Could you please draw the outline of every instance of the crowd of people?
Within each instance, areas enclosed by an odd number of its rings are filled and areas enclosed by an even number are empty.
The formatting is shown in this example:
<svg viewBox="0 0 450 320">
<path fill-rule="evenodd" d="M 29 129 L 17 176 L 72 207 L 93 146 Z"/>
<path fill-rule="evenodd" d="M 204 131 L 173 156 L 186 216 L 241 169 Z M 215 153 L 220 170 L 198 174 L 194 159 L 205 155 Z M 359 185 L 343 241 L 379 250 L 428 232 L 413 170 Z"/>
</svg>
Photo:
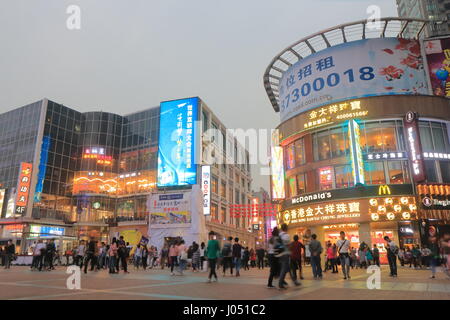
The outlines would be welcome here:
<svg viewBox="0 0 450 320">
<path fill-rule="evenodd" d="M 261 246 L 255 249 L 244 246 L 237 237 L 227 237 L 221 245 L 214 232 L 209 232 L 209 241 L 198 244 L 194 241 L 189 247 L 181 237 L 165 244 L 159 251 L 157 247 L 141 243 L 133 245 L 125 241 L 123 236 L 112 239 L 111 243 L 99 242 L 92 238 L 88 241 L 81 240 L 73 249 L 68 249 L 62 254 L 57 249 L 54 239 L 50 239 L 45 242 L 41 239 L 31 245 L 30 250 L 33 257 L 30 270 L 49 271 L 54 270 L 56 265 L 78 265 L 84 273 L 106 269 L 112 274 L 121 272 L 129 273 L 129 265 L 134 266 L 134 270 L 160 268 L 169 270 L 171 275 L 183 275 L 186 270 L 196 272 L 209 270 L 207 282 L 218 281 L 218 271 L 224 277 L 228 275 L 237 277 L 241 276 L 241 270 L 249 270 L 253 268 L 263 269 L 270 266 L 267 288 L 286 289 L 288 285 L 286 278 L 288 273 L 295 286 L 299 286 L 304 277 L 303 266 L 310 263 L 313 279 L 321 280 L 325 272 L 339 273 L 339 266 L 344 280 L 351 279 L 351 269 L 367 268 L 373 265 L 380 266 L 380 251 L 377 245 L 371 247 L 364 242 L 353 248 L 344 231 L 340 231 L 340 236 L 336 243 L 326 242 L 323 246 L 314 233 L 307 245 L 303 244 L 296 234 L 292 239 L 287 232 L 287 225 L 283 224 L 280 229 L 274 227 L 267 249 Z M 435 278 L 437 267 L 443 265 L 444 272 L 450 277 L 450 235 L 446 235 L 439 244 L 431 242 L 429 246 L 400 248 L 390 237 L 384 237 L 386 251 L 391 277 L 398 277 L 397 259 L 403 267 L 421 269 L 426 268 L 431 270 L 431 278 Z M 15 247 L 11 240 L 7 245 L 0 249 L 1 264 L 9 269 L 15 255 Z M 273 282 L 277 277 L 278 285 L 274 286 Z M 325 260 L 322 268 L 322 255 Z"/>
</svg>

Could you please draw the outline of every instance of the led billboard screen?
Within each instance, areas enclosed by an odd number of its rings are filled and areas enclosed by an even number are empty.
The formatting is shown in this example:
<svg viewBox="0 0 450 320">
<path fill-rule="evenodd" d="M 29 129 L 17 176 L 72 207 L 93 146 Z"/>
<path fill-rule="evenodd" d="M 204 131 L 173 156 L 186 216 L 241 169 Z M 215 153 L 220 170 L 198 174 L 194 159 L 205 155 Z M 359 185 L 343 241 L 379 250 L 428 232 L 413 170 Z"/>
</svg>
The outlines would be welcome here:
<svg viewBox="0 0 450 320">
<path fill-rule="evenodd" d="M 157 187 L 167 187 L 187 185 L 192 185 L 197 183 L 197 168 L 196 153 L 197 145 L 196 141 L 197 133 L 197 126 L 196 122 L 198 117 L 199 98 L 189 98 L 185 99 L 163 102 L 160 105 L 159 151 L 158 152 L 158 172 Z"/>
</svg>

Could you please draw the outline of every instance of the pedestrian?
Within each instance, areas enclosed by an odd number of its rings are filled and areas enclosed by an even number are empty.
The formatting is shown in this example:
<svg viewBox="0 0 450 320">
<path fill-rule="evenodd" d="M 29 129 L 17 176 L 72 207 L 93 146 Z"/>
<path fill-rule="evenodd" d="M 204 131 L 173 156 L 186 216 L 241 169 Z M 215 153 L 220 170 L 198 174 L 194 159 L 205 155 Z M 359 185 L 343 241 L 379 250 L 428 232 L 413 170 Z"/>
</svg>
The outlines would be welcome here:
<svg viewBox="0 0 450 320">
<path fill-rule="evenodd" d="M 157 265 L 158 255 L 158 250 L 156 246 L 154 246 L 153 249 L 153 258 L 151 262 L 151 268 L 155 267 Z"/>
<path fill-rule="evenodd" d="M 256 251 L 252 248 L 251 248 L 249 253 L 250 255 L 250 266 L 251 268 L 255 268 L 256 266 Z"/>
<path fill-rule="evenodd" d="M 165 243 L 161 251 L 160 256 L 160 263 L 161 269 L 165 269 L 164 268 L 166 264 L 167 262 L 168 264 L 169 251 L 169 247 L 168 249 L 167 243 Z"/>
<path fill-rule="evenodd" d="M 264 269 L 264 263 L 265 251 L 263 247 L 261 246 L 256 250 L 257 262 L 258 269 Z"/>
<path fill-rule="evenodd" d="M 172 276 L 175 275 L 174 270 L 175 267 L 178 263 L 178 257 L 177 246 L 178 242 L 176 241 L 175 241 L 170 245 L 169 250 L 169 261 L 171 274 Z"/>
<path fill-rule="evenodd" d="M 86 252 L 86 257 L 84 263 L 84 272 L 86 275 L 89 263 L 91 263 L 91 266 L 90 271 L 93 271 L 96 264 L 96 257 L 98 253 L 98 250 L 97 241 L 95 241 L 95 238 L 91 237 L 90 240 L 87 245 Z"/>
<path fill-rule="evenodd" d="M 294 235 L 293 242 L 290 243 L 290 264 L 291 278 L 293 279 L 294 283 L 297 282 L 297 270 L 299 270 L 299 277 L 302 281 L 304 279 L 302 275 L 302 261 L 301 263 L 302 250 L 304 249 L 304 245 L 299 241 L 299 237 L 298 235 Z"/>
<path fill-rule="evenodd" d="M 148 251 L 147 244 L 146 246 L 145 244 L 141 246 L 142 252 L 142 265 L 144 270 L 146 270 L 148 265 Z"/>
<path fill-rule="evenodd" d="M 359 262 L 361 268 L 367 268 L 367 263 L 366 254 L 365 252 L 366 246 L 365 242 L 362 242 L 360 245 L 358 252 Z"/>
<path fill-rule="evenodd" d="M 216 283 L 218 280 L 216 272 L 216 263 L 220 253 L 220 246 L 218 240 L 215 239 L 215 234 L 212 230 L 210 233 L 209 231 L 209 240 L 206 247 L 205 254 L 208 259 L 208 263 L 209 265 L 210 271 L 207 282 L 210 283 L 212 279 L 213 275 L 214 276 Z"/>
<path fill-rule="evenodd" d="M 399 250 L 398 246 L 387 236 L 385 236 L 384 239 L 386 242 L 387 255 L 390 269 L 390 276 L 393 277 L 397 277 L 397 260 L 396 262 L 398 252 Z"/>
<path fill-rule="evenodd" d="M 347 239 L 344 231 L 340 231 L 340 238 L 337 242 L 336 245 L 338 248 L 337 252 L 339 256 L 341 266 L 344 277 L 344 280 L 350 279 L 350 241 Z"/>
<path fill-rule="evenodd" d="M 249 247 L 245 247 L 243 252 L 242 259 L 242 263 L 244 270 L 249 270 L 248 261 L 249 263 L 250 254 L 248 248 Z"/>
<path fill-rule="evenodd" d="M 368 266 L 372 265 L 373 263 L 373 257 L 372 252 L 369 247 L 365 248 L 366 258 Z"/>
<path fill-rule="evenodd" d="M 200 268 L 201 261 L 200 256 L 200 245 L 199 247 L 198 243 L 195 242 L 193 243 L 193 247 L 192 264 L 193 272 L 199 272 Z"/>
<path fill-rule="evenodd" d="M 335 258 L 336 260 L 336 248 L 334 244 L 334 248 L 330 242 L 327 243 L 326 256 L 326 261 L 324 271 L 325 272 L 329 269 L 333 270 L 332 271 L 332 273 L 337 273 L 337 268 Z"/>
<path fill-rule="evenodd" d="M 5 269 L 10 269 L 11 263 L 12 262 L 15 255 L 15 246 L 12 241 L 11 238 L 9 241 L 8 239 L 7 245 L 5 249 Z"/>
<path fill-rule="evenodd" d="M 200 269 L 203 270 L 204 264 L 205 260 L 206 262 L 205 253 L 205 248 L 206 246 L 204 242 L 202 242 L 200 246 L 200 256 L 201 262 Z"/>
<path fill-rule="evenodd" d="M 85 244 L 84 240 L 80 240 L 79 244 L 76 251 L 76 260 L 75 264 L 80 267 L 80 270 L 83 266 L 84 259 L 85 253 Z"/>
<path fill-rule="evenodd" d="M 109 273 L 111 274 L 118 273 L 117 266 L 117 260 L 118 252 L 117 239 L 114 237 L 112 240 L 111 244 L 108 251 L 109 261 Z"/>
<path fill-rule="evenodd" d="M 106 257 L 107 255 L 106 246 L 105 242 L 101 242 L 101 244 L 98 250 L 98 260 L 97 269 L 103 269 L 106 265 Z"/>
<path fill-rule="evenodd" d="M 224 275 L 225 277 L 227 268 L 231 269 L 230 270 L 230 275 L 233 275 L 233 263 L 232 246 L 232 242 L 233 238 L 231 236 L 227 238 L 227 239 L 223 245 L 221 255 L 222 255 L 223 269 L 223 277 Z"/>
<path fill-rule="evenodd" d="M 234 240 L 234 243 L 232 247 L 232 253 L 233 261 L 236 271 L 236 277 L 239 277 L 240 275 L 241 262 L 242 254 L 242 247 L 239 242 L 239 238 L 237 236 Z"/>
<path fill-rule="evenodd" d="M 321 261 L 320 254 L 321 256 L 323 250 L 320 242 L 316 240 L 318 235 L 314 234 L 311 237 L 312 239 L 309 244 L 309 249 L 311 253 L 311 265 L 314 279 L 322 279 L 322 272 Z"/>
<path fill-rule="evenodd" d="M 53 264 L 54 258 L 56 251 L 56 247 L 54 241 L 54 239 L 50 239 L 46 246 L 46 253 L 45 258 L 46 262 L 47 270 L 50 271 L 55 269 Z"/>
<path fill-rule="evenodd" d="M 142 261 L 142 249 L 140 244 L 137 244 L 134 254 L 134 263 L 135 269 L 137 269 L 138 270 L 140 265 Z"/>
<path fill-rule="evenodd" d="M 430 278 L 435 280 L 436 270 L 437 266 L 440 264 L 439 261 L 440 257 L 439 252 L 439 247 L 435 239 L 429 239 L 429 246 L 428 250 L 430 251 L 429 257 L 429 261 L 431 269 L 431 274 Z"/>
<path fill-rule="evenodd" d="M 378 266 L 379 268 L 380 266 L 380 257 L 379 250 L 376 244 L 373 245 L 373 249 L 372 251 L 374 264 Z"/>
<path fill-rule="evenodd" d="M 403 249 L 399 249 L 398 257 L 402 267 L 405 265 L 405 250 Z"/>
<path fill-rule="evenodd" d="M 350 259 L 351 265 L 351 269 L 355 268 L 357 263 L 357 253 L 356 248 L 352 247 L 350 253 Z"/>
<path fill-rule="evenodd" d="M 270 288 L 275 288 L 275 286 L 273 286 L 273 281 L 274 277 L 278 276 L 280 270 L 279 265 L 279 261 L 278 257 L 276 257 L 275 247 L 277 247 L 279 242 L 280 242 L 279 236 L 279 232 L 277 227 L 275 227 L 272 232 L 272 235 L 268 242 L 268 256 L 270 271 L 268 281 L 267 288 L 272 289 Z"/>
<path fill-rule="evenodd" d="M 419 246 L 413 246 L 413 249 L 411 250 L 412 258 L 412 262 L 414 266 L 414 269 L 418 269 L 422 266 L 420 265 L 421 257 L 421 252 L 419 248 Z"/>
<path fill-rule="evenodd" d="M 117 242 L 118 251 L 117 252 L 118 256 L 117 271 L 118 273 L 120 271 L 119 264 L 119 262 L 121 266 L 124 271 L 125 274 L 129 273 L 127 267 L 127 259 L 129 255 L 129 249 L 128 249 L 123 236 L 120 236 L 119 240 Z"/>
<path fill-rule="evenodd" d="M 42 252 L 45 251 L 45 244 L 44 244 L 42 239 L 39 239 L 34 249 L 32 262 L 31 269 L 32 270 L 36 270 L 36 269 L 40 270 L 42 269 L 43 259 Z"/>
<path fill-rule="evenodd" d="M 184 240 L 181 240 L 177 248 L 179 263 L 179 267 L 178 269 L 179 275 L 183 275 L 183 271 L 185 270 L 187 264 L 187 260 L 188 258 L 186 245 Z"/>
<path fill-rule="evenodd" d="M 429 268 L 431 264 L 431 252 L 430 248 L 429 248 L 425 245 L 424 245 L 421 251 L 422 262 L 421 262 L 423 267 L 424 266 L 427 268 Z"/>
<path fill-rule="evenodd" d="M 284 222 L 281 226 L 281 231 L 279 235 L 280 241 L 278 247 L 274 248 L 278 251 L 277 257 L 279 258 L 280 268 L 279 285 L 279 289 L 286 289 L 286 284 L 285 278 L 286 274 L 290 274 L 292 280 L 296 286 L 300 285 L 297 279 L 293 277 L 292 273 L 290 271 L 290 255 L 291 253 L 289 249 L 290 239 L 288 232 L 287 234 L 288 226 Z"/>
</svg>

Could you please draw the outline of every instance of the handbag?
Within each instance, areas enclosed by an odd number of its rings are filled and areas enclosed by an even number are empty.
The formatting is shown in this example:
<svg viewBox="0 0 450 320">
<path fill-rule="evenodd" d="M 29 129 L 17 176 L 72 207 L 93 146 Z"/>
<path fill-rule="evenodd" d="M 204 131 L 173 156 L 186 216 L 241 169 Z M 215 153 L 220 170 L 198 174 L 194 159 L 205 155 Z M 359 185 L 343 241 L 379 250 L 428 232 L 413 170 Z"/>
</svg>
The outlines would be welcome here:
<svg viewBox="0 0 450 320">
<path fill-rule="evenodd" d="M 187 260 L 188 256 L 186 251 L 182 251 L 180 255 L 180 260 Z"/>
</svg>

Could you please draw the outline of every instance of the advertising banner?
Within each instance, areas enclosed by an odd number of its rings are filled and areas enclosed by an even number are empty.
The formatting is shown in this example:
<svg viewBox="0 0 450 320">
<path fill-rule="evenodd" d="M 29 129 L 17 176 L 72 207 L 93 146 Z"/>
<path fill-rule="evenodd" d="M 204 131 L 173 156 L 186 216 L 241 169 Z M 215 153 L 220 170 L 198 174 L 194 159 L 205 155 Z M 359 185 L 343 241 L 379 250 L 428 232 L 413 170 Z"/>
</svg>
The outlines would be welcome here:
<svg viewBox="0 0 450 320">
<path fill-rule="evenodd" d="M 270 169 L 271 171 L 271 193 L 272 199 L 277 200 L 285 198 L 285 176 L 283 158 L 283 148 L 279 144 L 279 131 L 275 129 L 272 133 L 272 140 Z"/>
<path fill-rule="evenodd" d="M 211 179 L 211 171 L 210 173 L 211 167 L 209 166 L 202 166 L 202 183 L 203 203 L 203 214 L 206 215 L 210 215 L 210 211 L 211 203 L 210 205 L 211 189 L 210 181 Z"/>
<path fill-rule="evenodd" d="M 16 215 L 20 216 L 25 214 L 28 201 L 29 194 L 29 190 L 31 182 L 32 164 L 28 163 L 22 162 L 20 166 L 19 176 L 18 180 L 17 189 L 16 201 L 15 206 L 15 211 Z"/>
<path fill-rule="evenodd" d="M 184 193 L 176 193 L 154 194 L 150 196 L 150 201 L 147 205 L 151 215 L 150 220 L 150 224 L 180 224 L 191 223 L 191 202 L 190 200 L 191 192 Z"/>
<path fill-rule="evenodd" d="M 424 41 L 424 46 L 430 78 L 431 88 L 434 95 L 441 96 L 450 97 L 450 38 L 444 39 Z"/>
<path fill-rule="evenodd" d="M 157 187 L 167 187 L 185 185 L 192 185 L 197 183 L 196 147 L 197 148 L 196 138 L 197 134 L 196 122 L 198 117 L 198 110 L 199 98 L 189 98 L 185 99 L 165 102 L 160 103 L 160 117 L 159 140 L 158 163 L 158 172 Z"/>
<path fill-rule="evenodd" d="M 349 123 L 349 130 L 348 130 L 350 145 L 352 165 L 352 170 L 354 185 L 360 184 L 364 184 L 364 166 L 362 153 L 360 141 L 360 128 L 358 124 L 355 120 L 350 120 Z"/>
<path fill-rule="evenodd" d="M 282 75 L 279 88 L 281 122 L 285 121 L 301 113 L 317 107 L 347 100 L 370 96 L 393 95 L 428 94 L 426 75 L 423 69 L 423 62 L 419 41 L 394 38 L 383 38 L 381 39 L 367 39 L 345 43 L 319 52 L 300 60 L 292 66 Z"/>
</svg>

